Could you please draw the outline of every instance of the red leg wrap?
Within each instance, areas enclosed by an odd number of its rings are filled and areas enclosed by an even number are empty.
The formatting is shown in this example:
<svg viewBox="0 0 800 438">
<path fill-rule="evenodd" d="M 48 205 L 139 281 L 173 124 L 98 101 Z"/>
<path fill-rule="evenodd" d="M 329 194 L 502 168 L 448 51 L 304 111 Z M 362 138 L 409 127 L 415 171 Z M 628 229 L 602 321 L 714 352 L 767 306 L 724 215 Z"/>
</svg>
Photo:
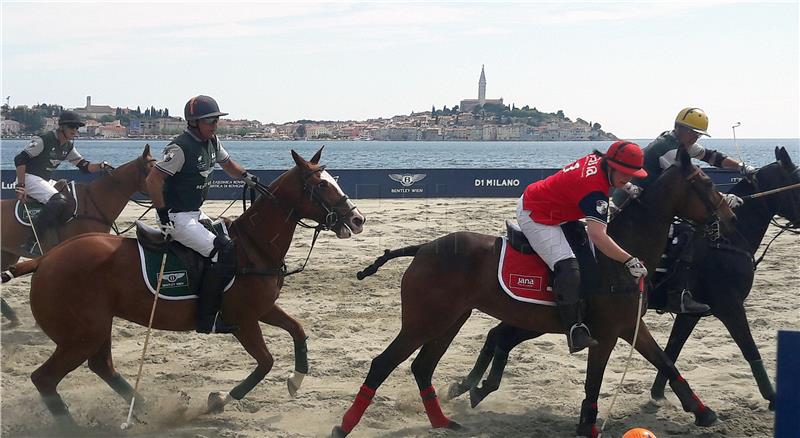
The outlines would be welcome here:
<svg viewBox="0 0 800 438">
<path fill-rule="evenodd" d="M 695 393 L 692 393 L 692 399 L 695 400 L 698 406 L 697 411 L 694 413 L 702 413 L 706 408 L 704 404 Z"/>
<path fill-rule="evenodd" d="M 375 390 L 363 385 L 362 385 L 352 405 L 343 416 L 341 427 L 344 432 L 349 434 L 352 430 L 359 422 L 363 414 L 371 402 L 372 399 L 375 394 Z"/>
<path fill-rule="evenodd" d="M 591 436 L 592 438 L 596 438 L 599 437 L 600 433 L 598 428 L 596 424 L 594 424 L 592 425 Z"/>
<path fill-rule="evenodd" d="M 420 392 L 420 395 L 423 401 L 426 413 L 433 428 L 440 428 L 448 426 L 450 424 L 450 420 L 444 415 L 441 409 L 438 398 L 432 385 L 426 389 Z"/>
</svg>

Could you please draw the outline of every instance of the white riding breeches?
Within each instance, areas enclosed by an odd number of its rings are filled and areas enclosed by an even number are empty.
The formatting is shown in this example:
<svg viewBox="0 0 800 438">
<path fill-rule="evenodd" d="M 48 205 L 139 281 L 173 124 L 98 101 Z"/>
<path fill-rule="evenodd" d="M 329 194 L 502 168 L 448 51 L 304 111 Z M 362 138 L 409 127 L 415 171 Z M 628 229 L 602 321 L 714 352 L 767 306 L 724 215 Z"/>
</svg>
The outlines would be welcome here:
<svg viewBox="0 0 800 438">
<path fill-rule="evenodd" d="M 189 212 L 168 213 L 174 225 L 174 231 L 170 234 L 174 240 L 192 249 L 205 257 L 209 256 L 214 248 L 214 243 L 215 235 L 208 230 L 198 221 L 209 219 L 202 211 L 193 211 Z"/>
<path fill-rule="evenodd" d="M 50 180 L 46 180 L 38 176 L 27 173 L 25 175 L 25 189 L 27 196 L 28 196 L 43 204 L 46 204 L 52 196 L 58 193 L 54 186 L 57 181 Z"/>
<path fill-rule="evenodd" d="M 576 258 L 565 236 L 563 231 L 559 225 L 546 225 L 538 223 L 532 220 L 530 216 L 531 212 L 523 209 L 522 196 L 517 203 L 517 220 L 520 227 L 524 234 L 535 251 L 545 262 L 552 271 L 554 268 L 555 264 L 562 260 L 572 258 Z"/>
</svg>

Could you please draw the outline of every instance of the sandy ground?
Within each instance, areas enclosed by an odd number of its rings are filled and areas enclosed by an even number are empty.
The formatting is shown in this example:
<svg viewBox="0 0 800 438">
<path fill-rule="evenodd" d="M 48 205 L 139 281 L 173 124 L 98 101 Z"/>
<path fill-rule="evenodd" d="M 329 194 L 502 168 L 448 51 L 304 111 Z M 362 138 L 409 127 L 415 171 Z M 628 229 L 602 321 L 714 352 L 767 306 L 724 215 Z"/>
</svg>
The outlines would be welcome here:
<svg viewBox="0 0 800 438">
<path fill-rule="evenodd" d="M 371 360 L 383 350 L 399 331 L 400 313 L 399 279 L 411 258 L 393 260 L 366 281 L 357 281 L 354 274 L 374 260 L 383 250 L 422 242 L 459 229 L 499 235 L 505 219 L 513 217 L 515 200 L 432 199 L 399 201 L 363 200 L 357 203 L 368 219 L 364 233 L 348 240 L 338 240 L 330 232 L 321 236 L 305 273 L 288 278 L 278 303 L 303 324 L 309 335 L 310 373 L 296 399 L 289 396 L 284 380 L 293 367 L 292 339 L 282 330 L 264 326 L 264 335 L 276 360 L 272 372 L 242 401 L 230 403 L 223 414 L 202 414 L 209 391 L 228 391 L 254 368 L 255 363 L 232 336 L 204 336 L 191 333 L 155 332 L 151 339 L 141 385 L 147 401 L 141 423 L 125 435 L 171 437 L 294 437 L 327 436 L 351 403 L 368 370 Z M 443 404 L 445 413 L 468 428 L 463 432 L 431 430 L 409 368 L 413 355 L 388 378 L 351 436 L 473 436 L 488 437 L 573 436 L 583 392 L 586 352 L 569 356 L 563 335 L 547 335 L 513 350 L 502 388 L 473 410 L 466 396 Z M 774 416 L 760 396 L 748 366 L 720 322 L 709 317 L 701 321 L 677 365 L 705 403 L 718 412 L 721 422 L 709 428 L 694 427 L 691 415 L 682 411 L 676 397 L 668 391 L 669 404 L 659 407 L 649 404 L 649 388 L 656 371 L 636 353 L 604 436 L 618 436 L 631 427 L 647 427 L 660 436 L 727 437 L 772 437 Z M 29 279 L 23 277 L 2 288 L 2 295 L 21 315 L 23 327 L 2 331 L 2 436 L 55 436 L 59 434 L 28 376 L 53 352 L 54 344 L 36 327 L 28 305 Z M 799 329 L 800 271 L 796 257 L 797 236 L 783 235 L 776 241 L 758 271 L 747 307 L 752 330 L 771 378 L 775 377 L 776 331 L 782 328 Z M 119 430 L 129 407 L 84 365 L 68 376 L 58 388 L 87 436 L 125 436 Z M 476 311 L 456 338 L 434 375 L 434 384 L 440 394 L 469 371 L 488 331 L 498 321 Z M 113 349 L 116 368 L 133 384 L 146 329 L 123 320 L 114 320 Z M 620 341 L 612 356 L 605 375 L 600 401 L 600 425 L 625 365 L 629 346 Z M 310 243 L 310 233 L 299 229 L 287 259 L 290 269 L 302 263 Z M 672 318 L 651 312 L 644 318 L 661 345 L 665 345 Z M 127 225 L 141 213 L 142 209 L 131 204 L 120 220 Z M 215 218 L 229 203 L 211 201 L 205 211 Z M 226 215 L 237 216 L 241 207 L 237 203 Z M 769 229 L 768 239 L 778 230 Z"/>
</svg>

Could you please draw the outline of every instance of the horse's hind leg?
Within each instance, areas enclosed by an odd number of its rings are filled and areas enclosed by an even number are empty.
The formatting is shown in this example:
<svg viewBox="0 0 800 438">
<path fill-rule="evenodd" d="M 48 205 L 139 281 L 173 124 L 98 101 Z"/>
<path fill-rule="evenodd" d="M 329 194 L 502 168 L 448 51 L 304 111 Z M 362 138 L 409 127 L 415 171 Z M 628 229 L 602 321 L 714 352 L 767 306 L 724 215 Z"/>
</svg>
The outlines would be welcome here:
<svg viewBox="0 0 800 438">
<path fill-rule="evenodd" d="M 474 408 L 491 393 L 498 389 L 506 366 L 509 353 L 515 347 L 526 340 L 533 339 L 543 334 L 522 329 L 503 323 L 502 323 L 490 331 L 490 336 L 495 336 L 495 347 L 493 351 L 492 366 L 488 375 L 480 387 L 474 387 L 470 389 L 470 399 L 471 407 Z"/>
<path fill-rule="evenodd" d="M 111 351 L 111 339 L 109 337 L 100 349 L 88 359 L 88 367 L 112 388 L 118 394 L 123 397 L 126 402 L 130 403 L 134 393 L 134 391 L 130 384 L 114 369 Z M 144 399 L 140 396 L 136 398 L 139 403 L 137 406 L 143 405 Z"/>
<path fill-rule="evenodd" d="M 57 423 L 70 427 L 76 426 L 71 416 L 68 408 L 57 391 L 57 386 L 64 377 L 83 363 L 92 354 L 97 350 L 97 345 L 90 343 L 77 343 L 68 347 L 59 345 L 47 361 L 34 371 L 31 375 L 31 380 L 39 392 L 45 405 L 54 417 Z"/>
<path fill-rule="evenodd" d="M 589 348 L 586 377 L 584 385 L 585 398 L 582 402 L 579 422 L 577 428 L 577 436 L 594 438 L 598 436 L 599 432 L 596 426 L 598 407 L 597 403 L 604 374 L 608 359 L 616 343 L 616 338 L 600 338 L 597 346 Z"/>
<path fill-rule="evenodd" d="M 688 314 L 678 314 L 673 324 L 668 342 L 664 351 L 670 360 L 675 363 L 685 343 L 693 331 L 700 318 L 696 316 Z M 659 370 L 650 391 L 653 399 L 657 401 L 665 399 L 664 391 L 667 381 L 667 375 L 663 372 Z"/>
<path fill-rule="evenodd" d="M 471 314 L 471 311 L 467 311 L 442 335 L 427 342 L 423 345 L 420 352 L 412 363 L 411 368 L 416 380 L 428 418 L 433 428 L 459 429 L 461 425 L 447 418 L 442 411 L 432 383 L 432 375 L 441 358 L 449 347 L 452 341 Z"/>
<path fill-rule="evenodd" d="M 275 305 L 269 313 L 260 319 L 264 323 L 285 329 L 292 336 L 294 344 L 295 364 L 294 372 L 287 378 L 287 386 L 291 396 L 294 397 L 302 384 L 303 379 L 309 372 L 307 352 L 307 336 L 301 324 L 296 320 L 284 312 L 279 306 Z"/>
<path fill-rule="evenodd" d="M 716 422 L 717 416 L 714 411 L 706 406 L 692 390 L 687 382 L 681 375 L 672 362 L 654 340 L 646 325 L 642 320 L 635 346 L 636 350 L 647 360 L 667 376 L 672 389 L 681 402 L 684 411 L 693 413 L 695 417 L 695 424 L 699 426 L 709 426 Z M 629 343 L 633 343 L 634 327 L 623 332 L 622 337 Z"/>
<path fill-rule="evenodd" d="M 757 346 L 754 341 L 748 323 L 745 310 L 743 304 L 738 302 L 735 305 L 719 309 L 716 313 L 717 316 L 726 327 L 733 339 L 741 350 L 744 357 L 749 363 L 760 392 L 763 398 L 769 402 L 769 408 L 774 410 L 774 403 L 776 395 L 772 383 L 767 374 Z"/>
</svg>

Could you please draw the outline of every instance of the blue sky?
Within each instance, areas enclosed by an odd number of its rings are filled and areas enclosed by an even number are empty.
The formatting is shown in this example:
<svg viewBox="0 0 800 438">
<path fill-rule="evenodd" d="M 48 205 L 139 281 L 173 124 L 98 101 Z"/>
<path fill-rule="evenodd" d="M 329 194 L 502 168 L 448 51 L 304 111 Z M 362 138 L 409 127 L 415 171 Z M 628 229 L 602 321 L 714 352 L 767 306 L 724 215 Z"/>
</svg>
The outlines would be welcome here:
<svg viewBox="0 0 800 438">
<path fill-rule="evenodd" d="M 210 94 L 234 117 L 279 122 L 307 119 L 343 120 L 396 115 L 457 104 L 460 99 L 477 97 L 477 83 L 482 63 L 486 65 L 487 96 L 549 112 L 563 110 L 567 116 L 601 123 L 605 129 L 625 138 L 651 138 L 670 127 L 676 113 L 686 105 L 706 109 L 713 137 L 731 137 L 731 124 L 741 122 L 737 137 L 800 138 L 800 60 L 799 9 L 797 1 L 768 3 L 716 2 L 637 2 L 510 3 L 438 2 L 222 3 L 218 2 L 160 3 L 87 2 L 45 3 L 2 1 L 2 97 L 11 96 L 11 104 L 59 103 L 69 107 L 83 106 L 88 94 L 96 105 L 165 107 L 177 115 L 191 95 Z"/>
</svg>

